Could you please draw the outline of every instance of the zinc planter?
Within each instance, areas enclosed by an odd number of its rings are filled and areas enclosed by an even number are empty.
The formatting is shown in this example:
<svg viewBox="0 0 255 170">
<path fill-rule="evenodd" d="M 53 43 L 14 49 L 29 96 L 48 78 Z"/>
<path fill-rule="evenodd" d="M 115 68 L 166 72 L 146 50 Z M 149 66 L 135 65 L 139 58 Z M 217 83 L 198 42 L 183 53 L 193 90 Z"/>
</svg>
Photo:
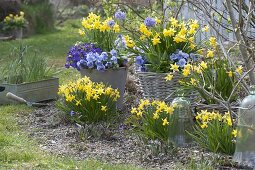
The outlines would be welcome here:
<svg viewBox="0 0 255 170">
<path fill-rule="evenodd" d="M 21 28 L 16 28 L 15 30 L 14 28 L 13 35 L 15 39 L 22 39 L 23 37 L 23 29 Z"/>
<path fill-rule="evenodd" d="M 82 77 L 86 76 L 89 77 L 90 77 L 91 81 L 96 82 L 102 82 L 105 84 L 110 86 L 115 89 L 118 89 L 120 94 L 120 97 L 117 102 L 117 108 L 120 109 L 123 107 L 123 101 L 124 97 L 125 87 L 127 76 L 127 70 L 129 70 L 125 67 L 119 67 L 121 68 L 113 69 L 109 69 L 105 71 L 100 71 L 93 69 L 81 69 L 80 72 Z"/>
<path fill-rule="evenodd" d="M 34 82 L 18 84 L 10 84 L 4 83 L 0 84 L 0 89 L 5 89 L 2 91 L 0 91 L 0 104 L 6 104 L 15 103 L 15 102 L 5 97 L 8 92 L 10 92 L 20 97 L 21 97 L 30 102 L 37 102 L 55 99 L 57 98 L 57 94 L 59 85 L 59 79 L 57 78 L 50 78 L 48 79 Z"/>
</svg>

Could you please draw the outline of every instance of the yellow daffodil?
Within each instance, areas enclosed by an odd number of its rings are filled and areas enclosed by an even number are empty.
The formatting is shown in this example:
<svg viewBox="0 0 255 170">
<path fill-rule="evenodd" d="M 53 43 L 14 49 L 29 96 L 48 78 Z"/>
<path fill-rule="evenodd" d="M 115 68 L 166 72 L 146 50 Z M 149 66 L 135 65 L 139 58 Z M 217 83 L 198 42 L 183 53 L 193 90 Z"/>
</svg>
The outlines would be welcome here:
<svg viewBox="0 0 255 170">
<path fill-rule="evenodd" d="M 202 30 L 204 32 L 208 32 L 209 30 L 209 26 L 207 25 L 203 27 Z"/>
<path fill-rule="evenodd" d="M 158 119 L 159 118 L 159 114 L 157 113 L 153 113 L 153 119 Z"/>
<path fill-rule="evenodd" d="M 183 69 L 182 75 L 183 73 L 184 77 L 187 77 L 190 73 L 190 69 Z"/>
<path fill-rule="evenodd" d="M 157 18 L 155 18 L 156 23 L 159 24 L 161 23 L 161 20 Z"/>
<path fill-rule="evenodd" d="M 212 50 L 208 50 L 207 55 L 208 58 L 212 58 L 214 55 L 214 51 Z"/>
<path fill-rule="evenodd" d="M 227 73 L 229 77 L 233 77 L 233 72 L 231 71 L 227 71 L 229 72 L 225 72 Z"/>
<path fill-rule="evenodd" d="M 243 67 L 241 66 L 239 66 L 236 70 L 237 73 L 242 74 L 243 72 Z"/>
<path fill-rule="evenodd" d="M 142 111 L 138 111 L 137 114 L 138 117 L 142 117 L 142 113 L 143 115 Z"/>
<path fill-rule="evenodd" d="M 214 47 L 215 48 L 217 44 L 216 39 L 215 37 L 210 37 L 209 40 L 210 46 Z"/>
<path fill-rule="evenodd" d="M 175 29 L 171 28 L 169 29 L 164 29 L 163 32 L 164 37 L 173 36 L 175 33 L 176 32 Z"/>
<path fill-rule="evenodd" d="M 118 24 L 115 23 L 114 27 L 113 25 L 113 30 L 117 33 L 121 32 L 120 31 L 120 28 Z"/>
<path fill-rule="evenodd" d="M 101 106 L 101 111 L 106 112 L 107 110 L 107 106 Z"/>
<path fill-rule="evenodd" d="M 161 43 L 160 40 L 159 36 L 157 35 L 152 39 L 153 45 L 157 45 L 157 44 Z"/>
<path fill-rule="evenodd" d="M 190 83 L 194 86 L 198 85 L 197 84 L 197 81 L 193 78 L 191 78 Z"/>
<path fill-rule="evenodd" d="M 137 108 L 133 108 L 132 106 L 131 113 L 133 114 L 137 113 Z"/>
<path fill-rule="evenodd" d="M 232 133 L 233 136 L 236 137 L 237 137 L 237 130 L 233 130 Z"/>
<path fill-rule="evenodd" d="M 203 60 L 200 64 L 203 69 L 207 69 L 207 62 L 206 64 Z"/>
<path fill-rule="evenodd" d="M 72 102 L 75 98 L 75 96 L 71 95 L 67 95 L 66 98 L 67 103 L 68 102 Z"/>
<path fill-rule="evenodd" d="M 173 79 L 173 75 L 172 74 L 168 74 L 165 78 L 166 81 L 171 81 Z"/>
<path fill-rule="evenodd" d="M 174 111 L 174 107 L 173 106 L 170 106 L 166 107 L 165 111 L 169 114 L 172 114 Z"/>
<path fill-rule="evenodd" d="M 208 127 L 207 123 L 203 123 L 201 126 L 202 130 L 203 129 Z"/>
<path fill-rule="evenodd" d="M 76 102 L 76 106 L 80 106 L 81 105 L 81 101 L 79 100 L 77 101 Z"/>
<path fill-rule="evenodd" d="M 164 126 L 169 125 L 169 123 L 167 119 L 167 118 L 161 120 L 164 122 L 161 124 Z"/>
<path fill-rule="evenodd" d="M 176 64 L 171 64 L 171 68 L 170 69 L 174 71 L 179 71 L 179 66 L 175 63 Z"/>
<path fill-rule="evenodd" d="M 171 17 L 170 20 L 170 24 L 175 27 L 179 26 L 178 25 L 178 20 L 174 19 L 176 18 Z"/>
</svg>

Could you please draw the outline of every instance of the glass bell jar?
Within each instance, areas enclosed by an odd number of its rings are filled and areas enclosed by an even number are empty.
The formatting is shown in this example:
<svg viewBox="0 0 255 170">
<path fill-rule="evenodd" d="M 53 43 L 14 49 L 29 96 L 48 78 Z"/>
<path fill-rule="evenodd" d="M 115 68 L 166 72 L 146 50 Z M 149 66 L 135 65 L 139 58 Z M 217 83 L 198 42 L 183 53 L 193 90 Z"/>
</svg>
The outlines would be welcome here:
<svg viewBox="0 0 255 170">
<path fill-rule="evenodd" d="M 251 167 L 255 167 L 255 86 L 251 86 L 250 89 L 250 95 L 244 98 L 240 106 L 239 112 L 238 115 L 237 134 L 236 141 L 236 147 L 234 157 L 234 161 L 239 163 L 240 164 L 247 165 Z"/>
<path fill-rule="evenodd" d="M 176 146 L 187 146 L 192 140 L 190 136 L 188 135 L 187 130 L 189 133 L 192 129 L 193 123 L 193 118 L 191 110 L 191 105 L 189 101 L 184 97 L 176 97 L 172 102 L 173 107 L 174 105 L 174 111 L 171 119 L 173 124 L 172 128 L 170 131 L 170 140 L 172 140 Z"/>
</svg>

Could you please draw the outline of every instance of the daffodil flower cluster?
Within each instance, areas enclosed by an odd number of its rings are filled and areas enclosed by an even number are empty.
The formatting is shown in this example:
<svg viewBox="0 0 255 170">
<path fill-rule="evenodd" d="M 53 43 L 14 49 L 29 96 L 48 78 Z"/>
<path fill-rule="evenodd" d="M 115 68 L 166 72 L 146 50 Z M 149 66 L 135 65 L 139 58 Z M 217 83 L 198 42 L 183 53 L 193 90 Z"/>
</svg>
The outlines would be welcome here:
<svg viewBox="0 0 255 170">
<path fill-rule="evenodd" d="M 108 51 L 108 52 L 114 48 L 114 42 L 116 39 L 121 30 L 117 20 L 116 21 L 112 18 L 108 18 L 104 20 L 102 19 L 100 15 L 97 15 L 93 13 L 89 13 L 88 17 L 82 19 L 81 23 L 83 27 L 83 28 L 79 30 L 79 34 L 86 39 L 87 42 L 90 42 L 95 44 L 99 47 L 104 51 Z"/>
<path fill-rule="evenodd" d="M 214 111 L 210 112 L 206 110 L 201 110 L 196 116 L 197 124 L 194 128 L 194 131 L 189 133 L 198 144 L 202 147 L 214 152 L 219 152 L 227 154 L 233 154 L 235 149 L 235 142 L 234 138 L 235 138 L 237 133 L 235 129 L 234 130 L 234 125 L 231 119 L 229 111 L 224 114 L 218 113 L 220 112 Z"/>
<path fill-rule="evenodd" d="M 87 76 L 83 78 L 79 79 L 75 82 L 70 82 L 66 84 L 59 87 L 59 91 L 58 93 L 61 98 L 60 102 L 62 107 L 69 112 L 77 119 L 82 122 L 95 122 L 107 120 L 107 119 L 112 117 L 115 113 L 116 107 L 116 102 L 120 95 L 118 90 L 107 86 L 102 83 L 96 83 L 91 81 Z"/>
<path fill-rule="evenodd" d="M 146 100 L 140 99 L 140 103 L 137 107 L 133 107 L 131 111 L 132 116 L 131 117 L 131 123 L 134 124 L 138 130 L 149 139 L 159 139 L 163 141 L 165 141 L 169 140 L 169 132 L 170 128 L 173 124 L 171 118 L 174 111 L 175 106 L 166 104 L 164 101 L 160 101 L 156 100 L 151 101 L 146 99 Z"/>
<path fill-rule="evenodd" d="M 238 77 L 242 74 L 243 70 L 243 66 L 238 66 L 236 69 L 230 65 L 227 60 L 220 57 L 221 56 L 216 56 L 213 58 L 207 58 L 205 55 L 205 58 L 200 58 L 196 63 L 190 64 L 186 64 L 180 72 L 179 68 L 180 66 L 176 64 L 171 64 L 171 68 L 172 72 L 165 77 L 166 81 L 171 81 L 175 76 L 178 72 L 178 76 L 180 84 L 187 87 L 198 91 L 206 102 L 206 104 L 214 104 L 217 102 L 212 98 L 215 97 L 227 100 L 230 96 L 235 85 L 238 81 Z M 237 97 L 235 92 L 232 96 L 230 101 L 233 102 Z M 204 89 L 210 93 L 216 96 L 209 96 L 204 93 Z M 181 79 L 180 77 L 181 74 Z"/>
<path fill-rule="evenodd" d="M 196 120 L 197 120 L 201 123 L 200 127 L 203 129 L 208 127 L 208 124 L 212 121 L 218 121 L 229 126 L 232 126 L 233 125 L 232 122 L 230 115 L 229 111 L 228 113 L 227 111 L 222 117 L 222 114 L 218 112 L 208 112 L 207 110 L 203 110 L 199 113 L 197 113 Z"/>
<path fill-rule="evenodd" d="M 195 36 L 200 29 L 200 25 L 199 25 L 197 20 L 179 21 L 174 18 L 170 18 L 166 25 L 157 18 L 153 18 L 147 17 L 140 25 L 138 29 L 140 34 L 138 38 L 134 37 L 135 41 L 130 38 L 129 37 L 129 41 L 134 42 L 130 47 L 129 45 L 129 50 L 134 53 L 139 57 L 143 56 L 141 57 L 148 62 L 146 63 L 140 63 L 141 69 L 145 64 L 149 64 L 153 67 L 149 67 L 149 71 L 162 72 L 172 72 L 171 64 L 178 66 L 178 70 L 182 70 L 186 64 L 190 64 L 196 61 L 199 56 L 203 53 L 202 43 L 197 44 L 195 41 Z M 215 39 L 210 39 L 210 44 L 214 47 L 217 45 Z M 203 29 L 204 31 L 208 31 L 207 29 Z"/>
<path fill-rule="evenodd" d="M 21 13 L 14 15 L 16 14 L 10 14 L 4 18 L 3 24 L 4 24 L 5 29 L 10 30 L 12 29 L 25 27 L 27 21 L 25 20 L 24 16 L 24 12 L 22 11 L 19 12 Z"/>
</svg>

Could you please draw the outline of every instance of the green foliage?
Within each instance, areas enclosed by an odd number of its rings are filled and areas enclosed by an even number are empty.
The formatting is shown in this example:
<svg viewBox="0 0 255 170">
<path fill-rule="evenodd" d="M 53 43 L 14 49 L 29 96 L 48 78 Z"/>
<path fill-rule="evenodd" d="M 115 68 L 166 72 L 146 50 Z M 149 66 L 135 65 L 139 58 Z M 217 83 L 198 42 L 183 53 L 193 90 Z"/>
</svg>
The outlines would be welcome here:
<svg viewBox="0 0 255 170">
<path fill-rule="evenodd" d="M 19 47 L 13 49 L 12 56 L 11 58 L 15 58 L 13 60 L 6 64 L 2 71 L 3 73 L 2 81 L 13 84 L 18 84 L 26 82 L 31 82 L 41 80 L 43 80 L 49 77 L 52 77 L 53 74 L 52 69 L 47 66 L 47 63 L 45 58 L 37 55 L 36 53 L 33 55 L 27 55 L 27 51 L 29 47 L 27 46 L 20 45 Z"/>
<path fill-rule="evenodd" d="M 53 7 L 48 1 L 41 1 L 34 4 L 26 4 L 22 5 L 22 8 L 26 14 L 26 17 L 29 23 L 30 28 L 36 33 L 44 33 L 49 32 L 55 30 L 54 24 L 55 24 L 54 12 Z"/>
<path fill-rule="evenodd" d="M 196 116 L 197 121 L 197 125 L 195 125 L 194 130 L 193 132 L 188 132 L 191 136 L 201 147 L 213 152 L 222 153 L 231 155 L 234 153 L 235 149 L 234 136 L 235 136 L 234 131 L 229 113 L 225 113 L 224 117 L 223 115 L 222 117 L 220 113 L 203 111 Z"/>
<path fill-rule="evenodd" d="M 174 107 L 166 104 L 165 102 L 157 101 L 150 102 L 149 100 L 142 100 L 137 108 L 132 108 L 132 112 L 131 110 L 132 115 L 129 119 L 128 122 L 134 125 L 134 130 L 142 137 L 146 140 L 151 140 L 149 139 L 156 140 L 156 139 L 166 144 L 170 144 L 171 143 L 170 134 L 174 119 L 173 118 L 172 114 L 174 110 Z"/>
<path fill-rule="evenodd" d="M 206 104 L 215 104 L 218 102 L 213 98 L 217 98 L 221 100 L 227 101 L 231 94 L 237 81 L 237 75 L 233 73 L 236 71 L 230 66 L 227 60 L 219 57 L 216 57 L 212 59 L 205 59 L 206 63 L 205 62 L 201 65 L 196 68 L 197 69 L 192 71 L 190 75 L 190 79 L 183 80 L 186 81 L 187 86 L 192 88 L 198 91 L 200 95 L 204 100 Z M 237 97 L 238 88 L 233 94 L 230 99 L 230 102 L 236 101 Z M 190 80 L 191 79 L 195 80 L 192 84 Z M 209 91 L 210 95 L 207 95 Z M 206 66 L 204 65 L 203 64 L 206 64 Z"/>
<path fill-rule="evenodd" d="M 86 78 L 79 79 L 75 82 L 71 82 L 67 84 L 60 87 L 59 90 L 60 100 L 58 106 L 65 111 L 71 114 L 71 117 L 77 122 L 82 124 L 85 123 L 91 123 L 103 121 L 109 121 L 116 116 L 116 102 L 119 97 L 119 92 L 115 88 L 115 90 L 110 87 L 105 86 L 103 83 L 95 83 L 91 81 L 88 77 L 84 77 Z"/>
</svg>

